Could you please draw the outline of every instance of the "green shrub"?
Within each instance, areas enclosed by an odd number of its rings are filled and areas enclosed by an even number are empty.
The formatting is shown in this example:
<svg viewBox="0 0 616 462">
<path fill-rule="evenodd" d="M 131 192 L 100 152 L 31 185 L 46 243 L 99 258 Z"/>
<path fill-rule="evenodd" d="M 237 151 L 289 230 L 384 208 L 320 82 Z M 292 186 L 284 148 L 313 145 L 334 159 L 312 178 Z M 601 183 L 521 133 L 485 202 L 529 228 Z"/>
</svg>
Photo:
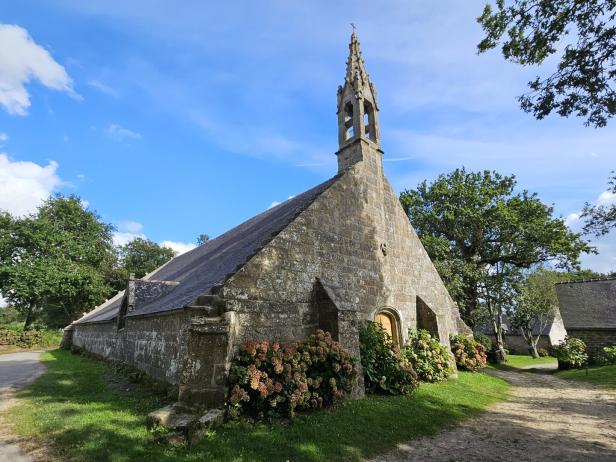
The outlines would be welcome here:
<svg viewBox="0 0 616 462">
<path fill-rule="evenodd" d="M 490 337 L 481 332 L 477 332 L 473 334 L 473 336 L 475 340 L 483 345 L 486 351 L 490 351 L 492 348 L 492 341 Z"/>
<path fill-rule="evenodd" d="M 435 382 L 446 380 L 452 371 L 453 365 L 449 355 L 448 349 L 444 346 L 426 330 L 420 329 L 419 331 L 409 330 L 409 339 L 403 350 L 403 354 L 413 367 L 420 381 Z"/>
<path fill-rule="evenodd" d="M 62 337 L 62 330 L 31 329 L 24 332 L 22 325 L 16 325 L 12 323 L 0 327 L 0 346 L 6 347 L 6 346 L 26 349 L 31 348 L 49 348 L 58 346 Z"/>
<path fill-rule="evenodd" d="M 581 368 L 588 362 L 588 357 L 586 344 L 580 339 L 566 337 L 564 341 L 552 348 L 552 353 L 558 360 L 558 368 L 562 369 Z"/>
<path fill-rule="evenodd" d="M 537 351 L 538 355 L 541 357 L 545 357 L 549 356 L 549 353 L 547 349 L 542 348 L 538 348 Z"/>
<path fill-rule="evenodd" d="M 595 359 L 595 363 L 600 366 L 611 365 L 616 365 L 616 345 L 614 346 L 604 347 L 599 355 Z"/>
<path fill-rule="evenodd" d="M 301 342 L 290 342 L 284 345 L 274 342 L 263 341 L 259 342 L 249 341 L 242 344 L 232 363 L 230 374 L 231 391 L 228 400 L 230 418 L 237 418 L 243 415 L 261 420 L 295 416 L 296 411 L 325 407 L 343 399 L 352 389 L 357 373 L 352 357 L 339 343 L 332 340 L 330 334 L 319 330 L 316 334 Z"/>
<path fill-rule="evenodd" d="M 454 355 L 458 368 L 474 372 L 487 366 L 487 357 L 485 347 L 474 339 L 461 334 L 459 334 L 450 336 L 452 351 Z"/>
<path fill-rule="evenodd" d="M 409 362 L 394 345 L 390 337 L 379 324 L 367 320 L 361 328 L 359 333 L 360 343 L 361 362 L 364 372 L 364 382 L 367 393 L 383 393 L 395 395 L 411 395 L 418 386 L 417 374 Z"/>
</svg>

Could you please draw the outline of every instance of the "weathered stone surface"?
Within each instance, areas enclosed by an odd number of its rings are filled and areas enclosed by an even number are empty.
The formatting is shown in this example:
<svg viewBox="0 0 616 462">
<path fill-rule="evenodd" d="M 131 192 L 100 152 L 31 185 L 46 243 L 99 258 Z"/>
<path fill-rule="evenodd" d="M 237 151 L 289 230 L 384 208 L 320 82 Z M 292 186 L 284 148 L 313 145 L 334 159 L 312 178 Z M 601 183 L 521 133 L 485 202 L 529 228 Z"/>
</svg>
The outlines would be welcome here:
<svg viewBox="0 0 616 462">
<path fill-rule="evenodd" d="M 185 408 L 175 405 L 169 405 L 148 414 L 147 421 L 148 426 L 152 428 L 157 426 L 164 427 L 174 430 L 188 430 L 197 420 L 197 415 L 188 412 Z"/>
</svg>

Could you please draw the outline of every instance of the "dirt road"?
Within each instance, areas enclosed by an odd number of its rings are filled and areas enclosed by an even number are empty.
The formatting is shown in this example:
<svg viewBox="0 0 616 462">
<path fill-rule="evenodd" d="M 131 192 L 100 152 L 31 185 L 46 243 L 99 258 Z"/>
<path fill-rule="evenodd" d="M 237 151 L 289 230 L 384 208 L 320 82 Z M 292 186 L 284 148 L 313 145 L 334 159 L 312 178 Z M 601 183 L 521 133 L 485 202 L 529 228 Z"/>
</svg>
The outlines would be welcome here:
<svg viewBox="0 0 616 462">
<path fill-rule="evenodd" d="M 561 461 L 616 461 L 616 394 L 587 385 L 568 382 L 548 373 L 514 372 L 500 372 L 494 372 L 515 386 L 510 399 L 494 406 L 476 418 L 468 420 L 458 427 L 445 430 L 434 436 L 413 440 L 394 451 L 375 458 L 372 462 L 427 461 Z"/>
</svg>

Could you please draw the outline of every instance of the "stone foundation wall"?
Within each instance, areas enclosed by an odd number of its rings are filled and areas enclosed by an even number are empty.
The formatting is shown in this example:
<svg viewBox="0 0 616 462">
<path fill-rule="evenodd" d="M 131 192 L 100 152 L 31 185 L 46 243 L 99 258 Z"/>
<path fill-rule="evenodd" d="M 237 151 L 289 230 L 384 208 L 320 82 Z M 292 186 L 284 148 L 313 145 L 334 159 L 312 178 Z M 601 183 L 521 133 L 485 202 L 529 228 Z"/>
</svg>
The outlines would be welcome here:
<svg viewBox="0 0 616 462">
<path fill-rule="evenodd" d="M 591 356 L 595 356 L 600 353 L 603 347 L 616 345 L 616 329 L 573 329 L 569 328 L 567 330 L 569 337 L 578 338 L 582 340 L 587 344 L 588 352 Z"/>
<path fill-rule="evenodd" d="M 190 317 L 188 313 L 182 311 L 164 315 L 145 317 L 126 317 L 126 326 L 121 331 L 116 330 L 116 321 L 91 324 L 75 324 L 72 336 L 72 344 L 89 352 L 108 360 L 120 361 L 143 371 L 155 379 L 172 384 L 178 384 L 180 380 L 180 373 L 187 346 L 186 337 L 190 322 Z"/>
</svg>

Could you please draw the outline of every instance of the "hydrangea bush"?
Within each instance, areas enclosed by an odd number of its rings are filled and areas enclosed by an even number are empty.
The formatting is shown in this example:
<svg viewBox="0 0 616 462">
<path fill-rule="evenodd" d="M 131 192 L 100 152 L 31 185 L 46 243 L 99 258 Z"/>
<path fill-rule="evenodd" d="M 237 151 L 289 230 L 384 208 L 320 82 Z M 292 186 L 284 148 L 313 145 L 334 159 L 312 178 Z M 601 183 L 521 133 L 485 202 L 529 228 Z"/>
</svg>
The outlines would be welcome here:
<svg viewBox="0 0 616 462">
<path fill-rule="evenodd" d="M 374 322 L 366 321 L 360 330 L 360 342 L 361 362 L 364 372 L 364 382 L 367 393 L 382 393 L 396 395 L 411 395 L 418 386 L 417 374 L 408 360 L 401 353 L 399 348 L 395 347 L 390 337 L 380 325 Z"/>
<path fill-rule="evenodd" d="M 595 363 L 600 366 L 607 365 L 616 365 L 616 346 L 612 346 L 604 347 L 599 355 L 595 359 Z"/>
<path fill-rule="evenodd" d="M 403 354 L 410 362 L 421 381 L 434 382 L 445 380 L 451 374 L 453 367 L 453 363 L 450 358 L 448 349 L 444 346 L 426 330 L 421 329 L 417 331 L 413 330 L 409 330 L 409 339 L 403 350 Z"/>
<path fill-rule="evenodd" d="M 457 334 L 450 337 L 452 351 L 454 355 L 458 368 L 473 372 L 475 372 L 487 366 L 487 357 L 485 347 L 474 339 L 462 334 Z"/>
<path fill-rule="evenodd" d="M 230 375 L 229 416 L 234 419 L 243 416 L 255 418 L 259 420 L 286 417 L 293 418 L 297 411 L 326 407 L 342 399 L 351 391 L 357 372 L 351 355 L 337 342 L 332 339 L 330 334 L 320 330 L 304 341 L 283 344 L 265 341 L 249 341 L 242 344 L 231 366 Z"/>
<path fill-rule="evenodd" d="M 558 368 L 562 369 L 581 368 L 587 363 L 588 359 L 587 348 L 585 343 L 581 339 L 566 337 L 564 341 L 552 348 L 552 355 L 558 359 Z"/>
</svg>

